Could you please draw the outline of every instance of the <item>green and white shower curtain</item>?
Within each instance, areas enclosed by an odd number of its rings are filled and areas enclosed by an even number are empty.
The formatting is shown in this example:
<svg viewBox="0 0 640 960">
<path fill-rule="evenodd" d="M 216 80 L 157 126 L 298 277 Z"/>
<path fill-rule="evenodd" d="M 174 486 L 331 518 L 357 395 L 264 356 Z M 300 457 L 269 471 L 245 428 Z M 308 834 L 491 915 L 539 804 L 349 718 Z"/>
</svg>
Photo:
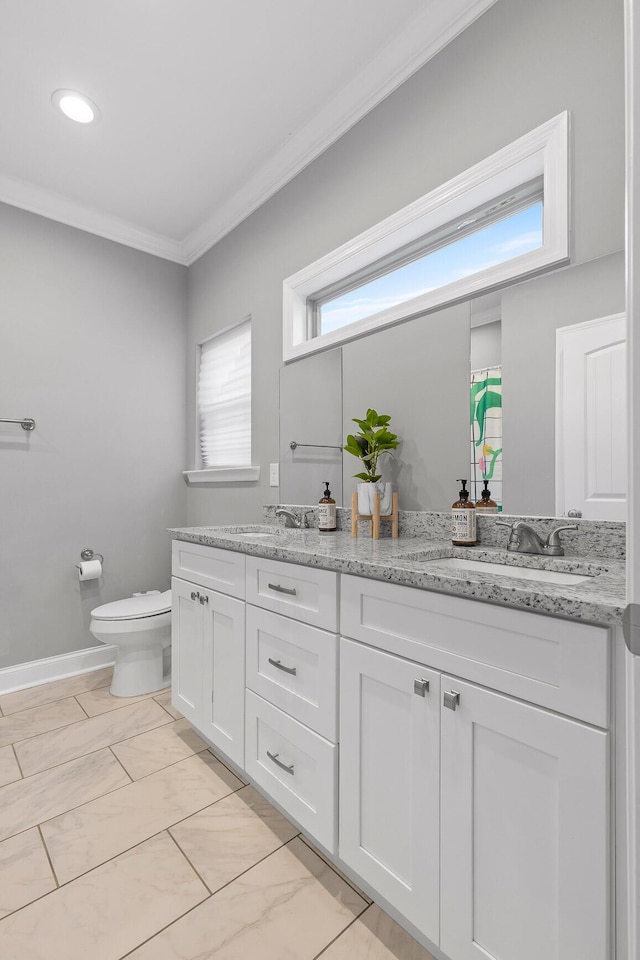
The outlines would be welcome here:
<svg viewBox="0 0 640 960">
<path fill-rule="evenodd" d="M 502 502 L 502 370 L 500 365 L 491 368 L 473 371 L 471 375 L 470 410 L 471 446 L 470 496 L 474 502 L 480 498 L 484 479 L 489 482 L 492 498 L 501 508 Z"/>
</svg>

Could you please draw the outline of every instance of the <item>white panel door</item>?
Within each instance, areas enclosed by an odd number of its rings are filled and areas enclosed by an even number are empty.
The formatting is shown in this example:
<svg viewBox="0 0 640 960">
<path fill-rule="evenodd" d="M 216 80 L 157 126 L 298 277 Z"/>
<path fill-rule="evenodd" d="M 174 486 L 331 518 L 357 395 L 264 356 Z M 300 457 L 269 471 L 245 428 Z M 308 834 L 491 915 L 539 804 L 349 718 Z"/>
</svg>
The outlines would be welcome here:
<svg viewBox="0 0 640 960">
<path fill-rule="evenodd" d="M 607 733 L 465 682 L 442 675 L 441 758 L 441 948 L 449 957 L 459 960 L 603 960 L 609 957 L 609 885 L 608 750 Z M 460 694 L 455 710 L 443 705 L 448 694 Z"/>
<path fill-rule="evenodd" d="M 244 706 L 245 684 L 245 603 L 239 599 L 199 588 L 202 604 L 203 615 L 202 625 L 203 639 L 202 680 L 204 684 L 202 718 L 199 729 L 210 741 L 240 767 L 244 767 Z"/>
<path fill-rule="evenodd" d="M 195 726 L 200 726 L 203 706 L 202 649 L 202 609 L 198 597 L 199 588 L 193 584 L 174 577 L 172 581 L 172 704 Z"/>
<path fill-rule="evenodd" d="M 341 688 L 340 801 L 339 856 L 436 944 L 439 936 L 439 674 L 410 661 L 341 638 L 340 663 Z"/>
<path fill-rule="evenodd" d="M 624 314 L 620 314 L 562 328 L 557 331 L 556 452 L 556 513 L 563 516 L 571 510 L 579 510 L 584 518 L 626 520 L 627 462 L 626 327 Z"/>
</svg>

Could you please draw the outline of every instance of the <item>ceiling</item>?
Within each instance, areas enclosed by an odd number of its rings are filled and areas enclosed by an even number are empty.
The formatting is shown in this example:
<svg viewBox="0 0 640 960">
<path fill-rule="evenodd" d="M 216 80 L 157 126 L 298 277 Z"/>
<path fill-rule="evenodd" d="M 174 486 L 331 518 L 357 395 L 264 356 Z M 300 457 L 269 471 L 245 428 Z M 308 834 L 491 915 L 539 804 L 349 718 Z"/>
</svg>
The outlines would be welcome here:
<svg viewBox="0 0 640 960">
<path fill-rule="evenodd" d="M 0 200 L 180 263 L 191 263 L 302 169 L 485 10 L 494 0 L 225 0 L 0 0 Z M 98 103 L 102 118 L 94 125 L 75 124 L 52 107 L 51 94 L 62 87 L 77 90 Z"/>
</svg>

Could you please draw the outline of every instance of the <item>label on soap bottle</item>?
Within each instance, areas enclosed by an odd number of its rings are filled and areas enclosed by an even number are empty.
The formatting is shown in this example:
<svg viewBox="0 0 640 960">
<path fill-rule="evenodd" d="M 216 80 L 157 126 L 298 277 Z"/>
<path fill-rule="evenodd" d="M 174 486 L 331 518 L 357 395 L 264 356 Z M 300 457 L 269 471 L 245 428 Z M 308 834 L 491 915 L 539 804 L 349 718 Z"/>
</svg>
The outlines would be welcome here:
<svg viewBox="0 0 640 960">
<path fill-rule="evenodd" d="M 336 528 L 336 507 L 335 503 L 320 503 L 318 506 L 318 529 L 321 531 L 334 531 Z"/>
<path fill-rule="evenodd" d="M 476 541 L 476 515 L 474 509 L 453 509 L 451 514 L 452 516 L 452 541 L 459 543 L 465 543 L 474 544 Z"/>
</svg>

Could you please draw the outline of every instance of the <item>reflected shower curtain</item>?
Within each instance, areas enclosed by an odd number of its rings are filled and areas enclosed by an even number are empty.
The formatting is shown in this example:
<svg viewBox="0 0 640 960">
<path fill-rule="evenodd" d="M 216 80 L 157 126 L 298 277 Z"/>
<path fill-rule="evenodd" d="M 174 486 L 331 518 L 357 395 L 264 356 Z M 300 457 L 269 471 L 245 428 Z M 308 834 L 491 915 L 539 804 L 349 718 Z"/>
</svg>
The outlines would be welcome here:
<svg viewBox="0 0 640 960">
<path fill-rule="evenodd" d="M 471 372 L 470 409 L 471 445 L 470 495 L 474 502 L 480 499 L 484 485 L 483 481 L 488 481 L 492 497 L 500 509 L 502 504 L 502 370 L 500 365 Z"/>
</svg>

